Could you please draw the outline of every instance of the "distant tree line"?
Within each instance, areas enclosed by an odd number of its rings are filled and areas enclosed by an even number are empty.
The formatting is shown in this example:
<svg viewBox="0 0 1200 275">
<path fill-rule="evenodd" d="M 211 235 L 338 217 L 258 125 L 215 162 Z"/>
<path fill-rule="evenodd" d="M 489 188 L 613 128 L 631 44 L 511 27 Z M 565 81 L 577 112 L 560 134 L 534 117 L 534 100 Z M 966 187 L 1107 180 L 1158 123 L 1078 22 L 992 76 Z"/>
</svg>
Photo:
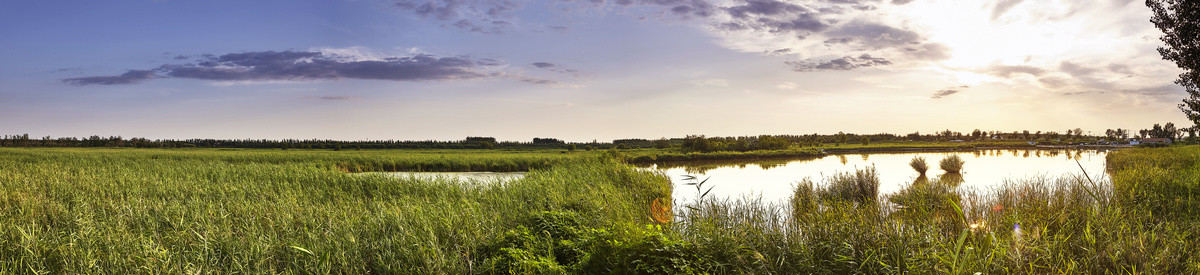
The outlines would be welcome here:
<svg viewBox="0 0 1200 275">
<path fill-rule="evenodd" d="M 52 138 L 48 136 L 40 138 L 30 138 L 28 134 L 20 135 L 4 135 L 0 140 L 0 147 L 124 147 L 147 148 L 262 148 L 285 149 L 331 149 L 335 150 L 350 149 L 529 149 L 564 148 L 565 142 L 551 138 L 536 138 L 531 142 L 499 141 L 491 137 L 470 137 L 457 141 L 434 141 L 364 140 L 350 141 L 323 139 L 311 139 L 307 140 L 295 139 L 272 140 L 268 139 L 183 139 L 185 140 L 133 138 L 126 139 L 120 136 L 101 137 L 95 135 L 83 138 L 70 137 Z M 612 146 L 596 145 L 605 148 Z"/>
<path fill-rule="evenodd" d="M 611 142 L 568 142 L 555 138 L 533 138 L 530 142 L 500 141 L 493 137 L 469 137 L 456 141 L 440 141 L 362 140 L 352 141 L 321 139 L 284 139 L 280 140 L 262 139 L 157 139 L 90 136 L 84 138 L 68 137 L 52 138 L 48 136 L 40 138 L 30 138 L 28 134 L 16 135 L 4 135 L 0 142 L 0 147 L 125 147 L 148 148 L 249 148 L 350 150 L 367 149 L 562 149 L 571 151 L 578 150 L 615 149 L 671 149 L 688 152 L 779 150 L 795 147 L 817 147 L 825 145 L 864 144 L 892 142 L 1003 141 L 1073 142 L 1118 141 L 1126 139 L 1131 135 L 1135 138 L 1160 137 L 1181 140 L 1186 135 L 1195 139 L 1196 128 L 1177 129 L 1171 122 L 1163 126 L 1156 124 L 1151 128 L 1134 132 L 1124 129 L 1107 129 L 1103 136 L 1087 136 L 1080 128 L 1068 129 L 1062 132 L 1050 131 L 986 131 L 978 129 L 966 133 L 947 130 L 925 134 L 918 132 L 900 135 L 886 133 L 870 134 L 856 134 L 840 132 L 835 134 L 771 135 L 727 137 L 708 137 L 701 135 L 690 135 L 682 138 L 638 139 L 618 139 Z"/>
</svg>

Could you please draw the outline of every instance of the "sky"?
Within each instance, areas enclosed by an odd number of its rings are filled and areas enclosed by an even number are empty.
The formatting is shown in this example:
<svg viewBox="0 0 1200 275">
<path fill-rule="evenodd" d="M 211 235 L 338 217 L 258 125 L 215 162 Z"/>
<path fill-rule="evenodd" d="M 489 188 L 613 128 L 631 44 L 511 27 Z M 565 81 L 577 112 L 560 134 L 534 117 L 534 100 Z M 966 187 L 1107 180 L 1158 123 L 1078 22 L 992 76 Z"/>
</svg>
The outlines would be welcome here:
<svg viewBox="0 0 1200 275">
<path fill-rule="evenodd" d="M 1156 53 L 1161 34 L 1149 21 L 1151 13 L 1140 1 L 1124 0 L 810 0 L 335 0 L 313 1 L 0 1 L 0 133 L 55 137 L 92 135 L 157 138 L 455 140 L 478 135 L 521 141 L 543 136 L 575 141 L 691 136 L 739 136 L 767 134 L 892 133 L 987 130 L 1063 131 L 1078 128 L 1100 135 L 1108 128 L 1144 129 L 1157 122 L 1191 126 L 1175 107 L 1187 94 L 1173 82 L 1181 71 Z"/>
</svg>

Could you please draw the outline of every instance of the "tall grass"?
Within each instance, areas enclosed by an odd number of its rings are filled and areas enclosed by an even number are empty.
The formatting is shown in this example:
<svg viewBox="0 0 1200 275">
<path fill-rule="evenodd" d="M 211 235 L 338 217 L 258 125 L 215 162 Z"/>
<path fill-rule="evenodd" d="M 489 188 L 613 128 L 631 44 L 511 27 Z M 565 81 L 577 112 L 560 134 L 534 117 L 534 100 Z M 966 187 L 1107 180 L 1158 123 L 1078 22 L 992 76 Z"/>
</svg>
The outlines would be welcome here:
<svg viewBox="0 0 1200 275">
<path fill-rule="evenodd" d="M 845 172 L 836 174 L 829 179 L 827 184 L 817 192 L 819 197 L 828 201 L 838 201 L 858 204 L 862 205 L 873 204 L 878 197 L 880 181 L 877 173 L 874 167 L 857 170 L 854 172 Z"/>
<path fill-rule="evenodd" d="M 1143 211 L 1121 207 L 1106 180 L 1093 184 L 1082 177 L 1058 179 L 1040 178 L 1011 181 L 992 191 L 959 191 L 935 179 L 913 184 L 903 191 L 886 197 L 891 204 L 864 208 L 834 201 L 803 199 L 803 194 L 820 193 L 808 185 L 801 184 L 791 205 L 771 205 L 752 200 L 717 201 L 706 204 L 703 210 L 687 212 L 674 229 L 682 239 L 692 242 L 708 261 L 703 270 L 714 273 L 779 273 L 794 274 L 817 273 L 828 274 L 873 273 L 1030 274 L 1063 273 L 1077 274 L 1150 272 L 1161 273 L 1200 273 L 1200 256 L 1197 252 L 1195 224 L 1158 221 Z M 753 255 L 757 261 L 745 262 L 746 255 Z M 804 205 L 807 211 L 792 209 Z"/>
<path fill-rule="evenodd" d="M 928 165 L 924 157 L 916 156 L 910 161 L 909 165 L 922 176 L 926 173 L 928 169 Z"/>
<path fill-rule="evenodd" d="M 480 273 L 483 263 L 497 255 L 488 246 L 541 211 L 573 212 L 584 226 L 605 227 L 611 224 L 649 224 L 651 200 L 670 196 L 669 179 L 657 173 L 638 170 L 616 162 L 587 157 L 572 159 L 517 153 L 512 156 L 476 155 L 357 155 L 309 151 L 123 150 L 87 149 L 0 149 L 0 262 L 0 273 L 390 273 Z M 371 157 L 423 167 L 444 167 L 525 158 L 521 161 L 553 160 L 556 164 L 532 170 L 524 179 L 503 184 L 468 184 L 457 181 L 400 179 L 385 176 L 347 174 L 336 169 L 340 161 L 371 163 Z"/>
<path fill-rule="evenodd" d="M 940 168 L 948 173 L 960 173 L 965 162 L 956 154 L 953 154 L 941 160 L 939 164 Z"/>
</svg>

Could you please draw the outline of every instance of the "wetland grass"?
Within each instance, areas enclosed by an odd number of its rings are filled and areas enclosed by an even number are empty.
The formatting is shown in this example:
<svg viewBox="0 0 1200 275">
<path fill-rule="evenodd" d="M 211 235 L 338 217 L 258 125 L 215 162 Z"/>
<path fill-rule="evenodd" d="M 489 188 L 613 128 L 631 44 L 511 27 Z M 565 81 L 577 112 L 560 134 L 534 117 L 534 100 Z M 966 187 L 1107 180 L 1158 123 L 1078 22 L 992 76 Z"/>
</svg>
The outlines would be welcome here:
<svg viewBox="0 0 1200 275">
<path fill-rule="evenodd" d="M 880 198 L 869 169 L 799 184 L 789 205 L 768 204 L 754 198 L 697 200 L 686 207 L 669 205 L 670 181 L 660 173 L 641 170 L 601 156 L 531 152 L 374 152 L 359 156 L 346 152 L 268 151 L 53 149 L 0 149 L 0 273 L 346 273 L 495 274 L 499 273 L 748 274 L 946 273 L 973 274 L 1200 273 L 1199 213 L 1200 147 L 1125 150 L 1108 155 L 1109 178 L 1079 177 L 1015 179 L 989 191 L 964 191 L 951 187 L 944 178 L 918 180 L 900 192 Z M 409 167 L 508 167 L 504 160 L 532 170 L 527 177 L 500 186 L 347 174 L 339 162 L 358 163 L 364 168 Z"/>
<path fill-rule="evenodd" d="M 922 176 L 924 176 L 929 168 L 927 163 L 924 157 L 916 156 L 911 160 L 909 164 L 911 168 L 912 168 Z"/>
<path fill-rule="evenodd" d="M 940 168 L 948 173 L 960 173 L 962 169 L 965 162 L 956 154 L 953 154 L 941 160 L 939 164 Z"/>
</svg>

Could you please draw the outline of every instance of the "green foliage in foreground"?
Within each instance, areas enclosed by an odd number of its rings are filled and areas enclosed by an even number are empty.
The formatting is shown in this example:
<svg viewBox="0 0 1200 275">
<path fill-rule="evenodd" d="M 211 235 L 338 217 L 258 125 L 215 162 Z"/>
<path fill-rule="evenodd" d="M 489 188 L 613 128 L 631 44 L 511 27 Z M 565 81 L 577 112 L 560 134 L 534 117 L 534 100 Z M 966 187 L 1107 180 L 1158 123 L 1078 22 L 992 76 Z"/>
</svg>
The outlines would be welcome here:
<svg viewBox="0 0 1200 275">
<path fill-rule="evenodd" d="M 479 273 L 494 243 L 541 211 L 571 212 L 580 225 L 599 228 L 614 224 L 649 224 L 648 202 L 670 195 L 668 180 L 659 174 L 633 169 L 620 163 L 592 158 L 562 160 L 555 166 L 530 172 L 526 178 L 501 185 L 397 178 L 380 175 L 349 174 L 336 170 L 336 161 L 363 156 L 326 155 L 310 152 L 264 153 L 260 151 L 66 150 L 0 149 L 0 273 L 196 273 Z M 453 155 L 445 158 L 467 162 L 490 159 L 494 156 Z M 440 156 L 392 157 L 395 161 L 440 161 Z"/>
</svg>

